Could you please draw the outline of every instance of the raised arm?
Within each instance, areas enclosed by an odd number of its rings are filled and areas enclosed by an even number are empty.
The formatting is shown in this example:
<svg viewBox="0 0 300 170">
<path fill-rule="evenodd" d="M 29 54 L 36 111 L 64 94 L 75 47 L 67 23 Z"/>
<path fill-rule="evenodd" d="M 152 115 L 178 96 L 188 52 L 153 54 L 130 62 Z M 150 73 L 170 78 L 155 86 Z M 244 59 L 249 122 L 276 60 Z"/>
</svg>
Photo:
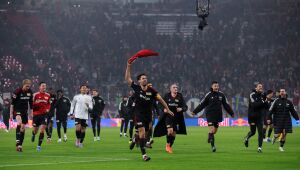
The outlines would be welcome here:
<svg viewBox="0 0 300 170">
<path fill-rule="evenodd" d="M 128 85 L 131 85 L 133 81 L 131 78 L 131 64 L 127 63 L 127 65 L 125 73 L 125 80 L 127 81 Z"/>
</svg>

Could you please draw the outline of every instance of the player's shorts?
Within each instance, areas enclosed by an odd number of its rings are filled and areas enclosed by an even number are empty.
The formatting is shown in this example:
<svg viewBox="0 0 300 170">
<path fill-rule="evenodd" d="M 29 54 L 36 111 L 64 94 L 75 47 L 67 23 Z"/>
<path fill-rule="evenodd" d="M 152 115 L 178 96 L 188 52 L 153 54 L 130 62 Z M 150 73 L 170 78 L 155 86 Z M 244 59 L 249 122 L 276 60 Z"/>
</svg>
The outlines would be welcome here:
<svg viewBox="0 0 300 170">
<path fill-rule="evenodd" d="M 250 124 L 254 124 L 252 123 L 257 124 L 263 124 L 264 123 L 264 119 L 263 115 L 253 114 L 249 115 L 248 116 L 248 123 Z"/>
<path fill-rule="evenodd" d="M 15 120 L 16 118 L 16 116 L 21 116 L 22 122 L 22 124 L 27 124 L 28 122 L 28 115 L 27 111 L 22 111 L 20 112 L 15 112 L 14 117 Z"/>
<path fill-rule="evenodd" d="M 41 125 L 46 125 L 47 123 L 47 115 L 35 115 L 37 116 L 33 116 L 33 120 L 32 125 L 34 127 L 39 127 Z"/>
<path fill-rule="evenodd" d="M 219 127 L 219 123 L 217 122 L 208 122 L 208 126 L 215 126 L 213 127 L 218 128 Z"/>
<path fill-rule="evenodd" d="M 167 129 L 169 128 L 173 128 L 173 132 L 174 130 L 176 132 L 178 129 L 179 124 L 178 123 L 175 117 L 172 117 L 167 115 L 165 121 Z"/>
<path fill-rule="evenodd" d="M 264 125 L 267 126 L 273 124 L 272 119 L 269 121 L 271 121 L 269 125 L 267 121 L 268 119 L 266 116 L 264 119 Z"/>
<path fill-rule="evenodd" d="M 87 121 L 86 119 L 75 118 L 75 125 L 78 125 L 79 124 L 83 127 L 87 127 L 88 126 Z"/>
<path fill-rule="evenodd" d="M 151 120 L 151 117 L 146 117 L 148 116 L 136 114 L 135 117 L 135 128 L 137 129 L 143 127 L 144 127 L 146 132 L 147 131 L 149 130 L 149 126 L 151 122 L 152 118 Z"/>
</svg>

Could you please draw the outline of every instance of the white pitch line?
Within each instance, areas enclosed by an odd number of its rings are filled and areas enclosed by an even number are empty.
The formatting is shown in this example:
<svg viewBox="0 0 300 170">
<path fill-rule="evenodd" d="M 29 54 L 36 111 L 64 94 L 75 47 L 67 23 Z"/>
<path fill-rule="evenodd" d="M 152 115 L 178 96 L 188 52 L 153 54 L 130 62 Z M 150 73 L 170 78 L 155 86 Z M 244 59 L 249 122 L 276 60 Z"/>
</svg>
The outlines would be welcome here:
<svg viewBox="0 0 300 170">
<path fill-rule="evenodd" d="M 111 158 L 112 159 L 108 158 L 110 159 L 95 160 L 87 161 L 66 161 L 60 162 L 44 163 L 32 163 L 18 164 L 14 164 L 0 165 L 0 168 L 7 167 L 14 167 L 25 166 L 29 166 L 46 165 L 63 164 L 80 163 L 84 163 L 101 162 L 118 161 L 127 161 L 131 159 L 119 158 L 115 158 L 117 159 Z"/>
<path fill-rule="evenodd" d="M 56 158 L 61 157 L 66 158 L 64 157 L 73 158 L 78 158 L 83 159 L 81 158 L 95 159 L 99 159 L 99 157 L 86 157 L 74 156 L 64 155 L 66 156 L 62 155 L 57 156 L 51 155 L 25 155 L 19 154 L 17 155 L 0 155 L 1 158 L 1 156 L 4 157 L 25 157 L 23 156 L 28 157 L 39 157 L 52 158 Z M 115 159 L 113 158 L 104 158 L 107 159 Z"/>
</svg>

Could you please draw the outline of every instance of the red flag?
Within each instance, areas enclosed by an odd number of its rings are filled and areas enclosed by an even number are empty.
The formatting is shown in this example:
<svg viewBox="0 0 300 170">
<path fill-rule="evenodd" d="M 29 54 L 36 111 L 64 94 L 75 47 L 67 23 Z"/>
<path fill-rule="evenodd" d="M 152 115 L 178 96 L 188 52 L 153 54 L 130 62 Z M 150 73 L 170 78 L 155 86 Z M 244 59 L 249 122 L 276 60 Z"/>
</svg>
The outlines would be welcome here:
<svg viewBox="0 0 300 170">
<path fill-rule="evenodd" d="M 130 64 L 138 58 L 140 58 L 152 56 L 157 56 L 160 54 L 158 53 L 148 49 L 144 49 L 137 52 L 137 53 L 128 59 L 128 63 Z"/>
</svg>

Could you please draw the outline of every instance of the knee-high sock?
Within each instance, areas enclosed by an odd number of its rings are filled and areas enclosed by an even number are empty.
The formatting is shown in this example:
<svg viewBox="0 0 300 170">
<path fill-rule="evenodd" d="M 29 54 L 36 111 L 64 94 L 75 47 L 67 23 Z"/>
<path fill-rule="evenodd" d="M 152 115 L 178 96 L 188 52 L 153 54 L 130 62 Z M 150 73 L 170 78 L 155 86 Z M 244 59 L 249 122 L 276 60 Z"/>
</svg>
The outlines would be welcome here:
<svg viewBox="0 0 300 170">
<path fill-rule="evenodd" d="M 283 147 L 285 143 L 285 139 L 284 142 L 282 139 L 280 142 L 280 147 Z"/>
<path fill-rule="evenodd" d="M 61 121 L 57 122 L 57 131 L 58 137 L 60 140 L 61 136 L 61 122 L 59 122 Z"/>
<path fill-rule="evenodd" d="M 168 134 L 166 137 L 168 145 L 169 143 L 170 145 L 172 138 L 172 136 Z"/>
<path fill-rule="evenodd" d="M 123 131 L 123 129 L 125 121 L 123 118 L 121 121 L 120 133 L 124 132 Z"/>
<path fill-rule="evenodd" d="M 20 145 L 22 145 L 24 140 L 25 130 L 23 131 L 24 132 L 20 131 Z"/>
<path fill-rule="evenodd" d="M 96 137 L 96 128 L 95 130 L 96 126 L 96 121 L 94 117 L 91 121 L 92 125 L 92 129 L 94 137 Z"/>
<path fill-rule="evenodd" d="M 254 134 L 255 136 L 256 130 L 256 125 L 250 125 L 250 130 L 247 135 L 246 138 L 246 140 L 249 140 Z"/>
<path fill-rule="evenodd" d="M 131 140 L 133 136 L 134 122 L 132 121 L 130 121 L 130 126 L 129 133 Z"/>
<path fill-rule="evenodd" d="M 213 133 L 209 133 L 209 135 L 208 133 L 209 139 L 211 146 L 214 146 L 215 145 L 215 141 L 214 134 Z"/>
<path fill-rule="evenodd" d="M 170 146 L 172 147 L 174 143 L 175 139 L 175 136 L 171 136 Z"/>
<path fill-rule="evenodd" d="M 142 155 L 146 154 L 145 145 L 145 138 L 140 138 L 139 141 L 141 151 Z"/>
<path fill-rule="evenodd" d="M 262 123 L 258 123 L 257 125 L 258 137 L 258 147 L 262 147 L 263 141 L 263 124 Z"/>
<path fill-rule="evenodd" d="M 67 132 L 67 122 L 65 121 L 63 121 L 62 124 L 64 130 L 64 134 L 68 133 Z"/>
<path fill-rule="evenodd" d="M 81 136 L 80 143 L 83 143 L 85 136 L 85 132 L 81 132 Z"/>
<path fill-rule="evenodd" d="M 79 141 L 81 138 L 81 131 L 80 130 L 76 130 L 76 137 Z"/>
<path fill-rule="evenodd" d="M 21 145 L 20 142 L 20 131 L 21 125 L 17 125 L 16 132 L 16 146 Z"/>
<path fill-rule="evenodd" d="M 99 117 L 97 120 L 97 134 L 98 138 L 100 135 L 101 125 L 100 127 L 101 123 L 101 121 L 100 123 L 101 119 Z"/>
<path fill-rule="evenodd" d="M 152 137 L 153 130 L 153 126 L 152 128 L 150 128 L 147 134 L 147 141 L 149 142 Z"/>
<path fill-rule="evenodd" d="M 127 133 L 127 131 L 129 120 L 125 120 L 125 122 L 124 133 Z"/>
<path fill-rule="evenodd" d="M 266 135 L 267 127 L 265 128 L 263 128 L 263 138 L 266 138 Z"/>
<path fill-rule="evenodd" d="M 44 138 L 44 133 L 40 132 L 38 144 L 38 146 L 41 146 L 42 143 Z"/>
<path fill-rule="evenodd" d="M 272 133 L 273 129 L 273 128 L 269 128 L 268 133 L 268 134 L 269 139 Z"/>
</svg>

